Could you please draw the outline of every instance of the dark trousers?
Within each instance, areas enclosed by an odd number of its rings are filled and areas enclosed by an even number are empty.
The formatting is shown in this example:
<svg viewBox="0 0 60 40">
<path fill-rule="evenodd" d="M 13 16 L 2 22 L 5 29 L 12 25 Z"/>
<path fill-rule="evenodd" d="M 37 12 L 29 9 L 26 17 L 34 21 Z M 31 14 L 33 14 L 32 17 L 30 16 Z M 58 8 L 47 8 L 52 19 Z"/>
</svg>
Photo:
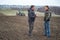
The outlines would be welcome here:
<svg viewBox="0 0 60 40">
<path fill-rule="evenodd" d="M 34 22 L 29 22 L 29 34 L 31 34 L 34 26 Z"/>
<path fill-rule="evenodd" d="M 30 18 L 28 19 L 29 27 L 29 35 L 31 35 L 34 27 L 34 24 L 35 18 Z"/>
</svg>

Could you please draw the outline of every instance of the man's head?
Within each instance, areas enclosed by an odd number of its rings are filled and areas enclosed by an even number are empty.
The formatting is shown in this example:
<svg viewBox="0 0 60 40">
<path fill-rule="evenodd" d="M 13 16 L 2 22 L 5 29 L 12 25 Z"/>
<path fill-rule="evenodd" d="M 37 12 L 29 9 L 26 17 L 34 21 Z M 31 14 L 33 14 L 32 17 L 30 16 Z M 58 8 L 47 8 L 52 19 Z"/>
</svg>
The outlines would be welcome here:
<svg viewBox="0 0 60 40">
<path fill-rule="evenodd" d="M 35 10 L 35 6 L 33 4 L 31 7 L 32 10 Z"/>
<path fill-rule="evenodd" d="M 49 6 L 46 6 L 44 7 L 46 12 L 47 11 L 49 10 Z"/>
</svg>

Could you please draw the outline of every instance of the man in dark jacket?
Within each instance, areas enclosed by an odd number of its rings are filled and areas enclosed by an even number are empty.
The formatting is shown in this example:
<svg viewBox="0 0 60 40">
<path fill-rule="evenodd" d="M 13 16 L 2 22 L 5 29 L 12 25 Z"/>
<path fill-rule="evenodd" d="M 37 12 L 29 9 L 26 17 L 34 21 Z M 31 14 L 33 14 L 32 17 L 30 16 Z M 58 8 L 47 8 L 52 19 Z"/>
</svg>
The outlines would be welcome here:
<svg viewBox="0 0 60 40">
<path fill-rule="evenodd" d="M 29 29 L 29 36 L 33 35 L 32 34 L 32 32 L 34 25 L 35 18 L 36 16 L 34 11 L 35 9 L 33 4 L 30 8 L 29 10 L 28 8 L 28 17 Z"/>
<path fill-rule="evenodd" d="M 45 32 L 45 36 L 50 37 L 50 25 L 49 22 L 50 24 L 51 12 L 49 11 L 49 7 L 47 6 L 45 6 L 45 12 L 44 23 Z"/>
</svg>

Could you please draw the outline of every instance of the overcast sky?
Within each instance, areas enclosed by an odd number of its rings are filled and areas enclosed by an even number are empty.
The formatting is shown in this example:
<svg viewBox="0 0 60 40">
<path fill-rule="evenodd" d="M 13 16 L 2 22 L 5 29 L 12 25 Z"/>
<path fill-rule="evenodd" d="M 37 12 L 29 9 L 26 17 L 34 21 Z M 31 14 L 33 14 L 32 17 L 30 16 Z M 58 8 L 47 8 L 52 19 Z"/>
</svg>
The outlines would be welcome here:
<svg viewBox="0 0 60 40">
<path fill-rule="evenodd" d="M 53 6 L 60 6 L 60 0 L 0 0 L 0 5 L 6 5 L 4 4 L 9 5 L 34 5 L 41 6 L 42 4 L 42 6 L 46 5 Z"/>
</svg>

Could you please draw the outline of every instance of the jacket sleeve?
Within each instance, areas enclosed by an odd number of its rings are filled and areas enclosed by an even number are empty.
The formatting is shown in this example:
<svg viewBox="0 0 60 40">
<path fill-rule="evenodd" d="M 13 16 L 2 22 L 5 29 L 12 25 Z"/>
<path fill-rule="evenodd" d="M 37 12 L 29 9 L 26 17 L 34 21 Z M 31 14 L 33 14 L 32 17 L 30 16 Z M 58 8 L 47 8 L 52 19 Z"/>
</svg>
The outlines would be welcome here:
<svg viewBox="0 0 60 40">
<path fill-rule="evenodd" d="M 51 18 L 51 12 L 49 12 L 48 16 L 46 20 L 47 20 Z"/>
</svg>

